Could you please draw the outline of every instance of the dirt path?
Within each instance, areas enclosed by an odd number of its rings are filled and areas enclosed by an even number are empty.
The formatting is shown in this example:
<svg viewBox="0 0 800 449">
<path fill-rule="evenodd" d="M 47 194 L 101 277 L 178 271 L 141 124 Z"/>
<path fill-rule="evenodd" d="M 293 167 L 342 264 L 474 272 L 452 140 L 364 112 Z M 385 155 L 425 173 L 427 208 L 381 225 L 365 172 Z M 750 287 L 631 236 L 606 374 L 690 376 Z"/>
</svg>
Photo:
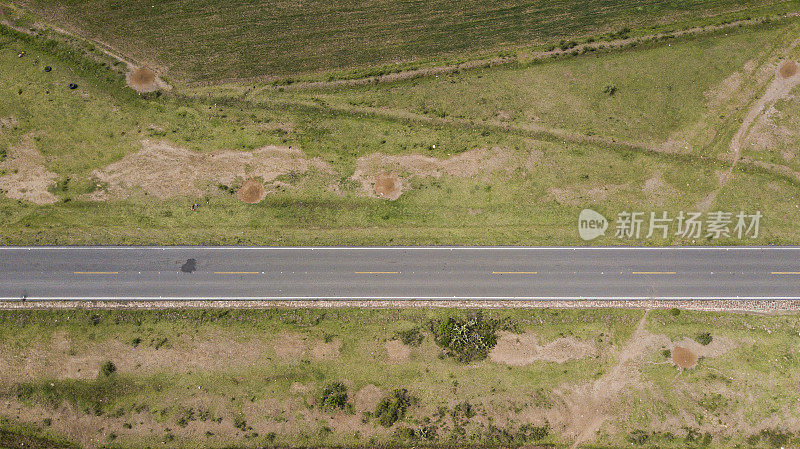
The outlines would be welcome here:
<svg viewBox="0 0 800 449">
<path fill-rule="evenodd" d="M 742 149 L 756 120 L 761 116 L 768 107 L 781 99 L 788 97 L 794 88 L 800 84 L 800 73 L 783 70 L 788 66 L 796 66 L 795 61 L 784 61 L 776 68 L 773 79 L 767 87 L 763 95 L 755 101 L 746 114 L 730 143 L 727 157 L 731 161 L 730 166 L 720 181 L 719 187 L 702 200 L 696 207 L 699 211 L 707 211 L 712 205 L 720 192 L 733 178 L 735 166 L 742 160 Z M 755 163 L 763 168 L 775 171 L 782 174 L 786 174 L 784 167 L 774 164 L 767 166 Z M 786 51 L 790 50 L 800 44 L 800 40 L 793 43 Z"/>
<path fill-rule="evenodd" d="M 571 401 L 571 411 L 578 433 L 570 448 L 574 449 L 592 440 L 610 414 L 610 408 L 617 403 L 620 392 L 625 389 L 638 378 L 638 370 L 634 363 L 650 348 L 653 335 L 645 330 L 646 321 L 649 310 L 646 310 L 626 345 L 620 350 L 618 363 L 605 374 L 589 387 L 588 391 L 576 390 Z"/>
</svg>

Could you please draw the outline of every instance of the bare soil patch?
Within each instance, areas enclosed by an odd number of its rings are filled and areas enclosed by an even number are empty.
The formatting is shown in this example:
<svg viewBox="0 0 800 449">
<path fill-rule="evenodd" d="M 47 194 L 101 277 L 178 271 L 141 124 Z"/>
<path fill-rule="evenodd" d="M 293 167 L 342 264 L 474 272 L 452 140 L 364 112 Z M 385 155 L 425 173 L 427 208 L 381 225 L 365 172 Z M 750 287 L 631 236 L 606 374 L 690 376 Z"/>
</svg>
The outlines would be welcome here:
<svg viewBox="0 0 800 449">
<path fill-rule="evenodd" d="M 362 185 L 362 189 L 370 195 L 391 198 L 387 195 L 401 195 L 404 187 L 402 182 L 402 178 L 425 177 L 433 177 L 438 178 L 444 175 L 465 178 L 502 171 L 509 173 L 522 165 L 521 161 L 508 149 L 500 148 L 471 150 L 445 159 L 441 159 L 420 155 L 388 155 L 376 153 L 359 158 L 356 163 L 356 169 L 350 179 L 358 182 Z"/>
<path fill-rule="evenodd" d="M 395 200 L 399 198 L 403 190 L 403 185 L 397 175 L 388 173 L 382 173 L 376 177 L 374 184 L 375 193 L 379 196 L 391 200 Z"/>
<path fill-rule="evenodd" d="M 386 342 L 385 347 L 387 352 L 388 362 L 393 364 L 402 363 L 410 359 L 411 348 L 398 340 L 391 340 Z"/>
<path fill-rule="evenodd" d="M 780 66 L 779 73 L 782 78 L 787 79 L 793 77 L 798 71 L 798 64 L 794 61 L 786 61 Z"/>
<path fill-rule="evenodd" d="M 145 93 L 154 92 L 158 90 L 167 88 L 166 84 L 160 79 L 154 71 L 146 67 L 135 67 L 126 74 L 126 79 L 127 85 L 139 93 Z"/>
<path fill-rule="evenodd" d="M 237 179 L 259 178 L 268 183 L 274 183 L 279 176 L 291 173 L 304 173 L 310 170 L 331 173 L 330 166 L 318 158 L 307 158 L 299 148 L 268 146 L 251 151 L 221 151 L 203 153 L 161 142 L 145 140 L 140 151 L 125 156 L 119 161 L 91 173 L 98 182 L 107 184 L 107 190 L 99 195 L 92 195 L 88 199 L 103 199 L 107 196 L 124 197 L 129 196 L 134 188 L 141 188 L 146 194 L 161 198 L 181 196 L 199 197 L 206 193 L 217 193 L 219 185 L 231 186 Z"/>
<path fill-rule="evenodd" d="M 671 358 L 673 363 L 677 366 L 684 369 L 696 367 L 698 359 L 698 355 L 689 349 L 679 346 L 674 346 L 671 352 Z"/>
<path fill-rule="evenodd" d="M 305 352 L 305 341 L 302 336 L 293 334 L 281 334 L 274 340 L 274 349 L 278 357 L 284 359 L 296 359 L 302 357 Z"/>
<path fill-rule="evenodd" d="M 575 206 L 584 205 L 588 202 L 593 202 L 604 201 L 610 196 L 623 189 L 627 188 L 629 184 L 600 184 L 591 186 L 570 186 L 561 188 L 557 187 L 552 187 L 548 188 L 548 193 L 550 198 L 563 205 L 571 205 Z"/>
<path fill-rule="evenodd" d="M 19 145 L 9 148 L 7 158 L 0 164 L 0 168 L 5 174 L 0 177 L 0 190 L 9 198 L 23 200 L 38 204 L 52 204 L 58 201 L 57 197 L 48 190 L 58 178 L 56 174 L 47 170 L 44 166 L 45 159 L 35 146 L 32 135 L 27 135 Z"/>
<path fill-rule="evenodd" d="M 339 357 L 342 344 L 341 340 L 333 340 L 327 343 L 323 341 L 316 342 L 311 348 L 311 354 L 314 359 L 321 360 L 331 360 Z"/>
<path fill-rule="evenodd" d="M 571 337 L 557 339 L 544 345 L 540 345 L 536 333 L 515 334 L 508 332 L 501 332 L 496 345 L 488 355 L 493 362 L 516 366 L 522 366 L 531 364 L 539 361 L 561 363 L 571 360 L 592 356 L 596 353 L 596 349 L 592 343 L 581 341 Z"/>
<path fill-rule="evenodd" d="M 372 384 L 368 384 L 357 392 L 355 395 L 355 403 L 354 405 L 357 411 L 370 411 L 374 412 L 377 406 L 384 394 L 380 388 Z"/>
<path fill-rule="evenodd" d="M 237 197 L 243 202 L 250 204 L 254 204 L 260 202 L 266 196 L 266 192 L 262 183 L 257 180 L 251 178 L 244 182 L 243 184 L 237 192 Z"/>
</svg>

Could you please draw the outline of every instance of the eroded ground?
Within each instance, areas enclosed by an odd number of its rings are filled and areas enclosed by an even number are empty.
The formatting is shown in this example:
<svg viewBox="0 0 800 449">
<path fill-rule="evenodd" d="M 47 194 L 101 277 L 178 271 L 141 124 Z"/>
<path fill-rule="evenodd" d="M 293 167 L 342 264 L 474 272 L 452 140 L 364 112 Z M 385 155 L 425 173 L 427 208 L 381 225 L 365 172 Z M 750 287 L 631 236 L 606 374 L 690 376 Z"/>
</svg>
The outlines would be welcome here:
<svg viewBox="0 0 800 449">
<path fill-rule="evenodd" d="M 2 346 L 0 350 L 0 416 L 34 436 L 62 437 L 90 448 L 109 444 L 118 447 L 204 445 L 359 445 L 372 442 L 420 445 L 469 443 L 494 445 L 551 444 L 561 447 L 591 445 L 684 447 L 701 443 L 708 447 L 733 447 L 739 444 L 792 444 L 800 430 L 795 383 L 800 373 L 796 352 L 800 323 L 795 315 L 766 316 L 662 310 L 644 311 L 612 310 L 557 311 L 553 310 L 484 311 L 484 318 L 497 323 L 498 340 L 485 359 L 464 363 L 449 356 L 434 341 L 428 325 L 446 317 L 472 317 L 471 311 L 329 309 L 325 310 L 67 311 L 2 311 Z M 382 400 L 402 388 L 413 398 L 405 414 L 387 427 L 375 415 Z M 322 389 L 336 382 L 342 383 L 347 394 L 342 410 L 321 408 Z M 101 367 L 110 360 L 116 371 L 104 374 Z"/>
</svg>

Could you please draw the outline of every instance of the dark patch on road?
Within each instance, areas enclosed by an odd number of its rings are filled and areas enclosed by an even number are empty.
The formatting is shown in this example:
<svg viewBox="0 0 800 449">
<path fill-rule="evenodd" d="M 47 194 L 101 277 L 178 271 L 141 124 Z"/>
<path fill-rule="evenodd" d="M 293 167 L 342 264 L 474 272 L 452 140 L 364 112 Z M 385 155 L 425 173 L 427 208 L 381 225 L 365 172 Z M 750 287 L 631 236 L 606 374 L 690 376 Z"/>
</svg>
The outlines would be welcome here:
<svg viewBox="0 0 800 449">
<path fill-rule="evenodd" d="M 192 258 L 189 258 L 181 267 L 181 271 L 185 273 L 192 273 L 197 270 L 196 269 L 196 259 Z"/>
</svg>

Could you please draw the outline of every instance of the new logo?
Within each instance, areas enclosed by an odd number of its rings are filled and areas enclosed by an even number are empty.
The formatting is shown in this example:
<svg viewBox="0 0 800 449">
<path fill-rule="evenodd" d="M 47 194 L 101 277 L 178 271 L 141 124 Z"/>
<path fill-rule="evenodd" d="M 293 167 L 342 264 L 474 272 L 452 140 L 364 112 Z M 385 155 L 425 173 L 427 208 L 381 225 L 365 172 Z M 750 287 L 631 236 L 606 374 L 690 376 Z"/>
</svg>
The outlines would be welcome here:
<svg viewBox="0 0 800 449">
<path fill-rule="evenodd" d="M 585 209 L 580 212 L 578 223 L 578 229 L 581 238 L 586 241 L 592 240 L 602 235 L 605 235 L 605 232 L 608 227 L 608 221 L 603 215 L 590 209 Z"/>
</svg>

